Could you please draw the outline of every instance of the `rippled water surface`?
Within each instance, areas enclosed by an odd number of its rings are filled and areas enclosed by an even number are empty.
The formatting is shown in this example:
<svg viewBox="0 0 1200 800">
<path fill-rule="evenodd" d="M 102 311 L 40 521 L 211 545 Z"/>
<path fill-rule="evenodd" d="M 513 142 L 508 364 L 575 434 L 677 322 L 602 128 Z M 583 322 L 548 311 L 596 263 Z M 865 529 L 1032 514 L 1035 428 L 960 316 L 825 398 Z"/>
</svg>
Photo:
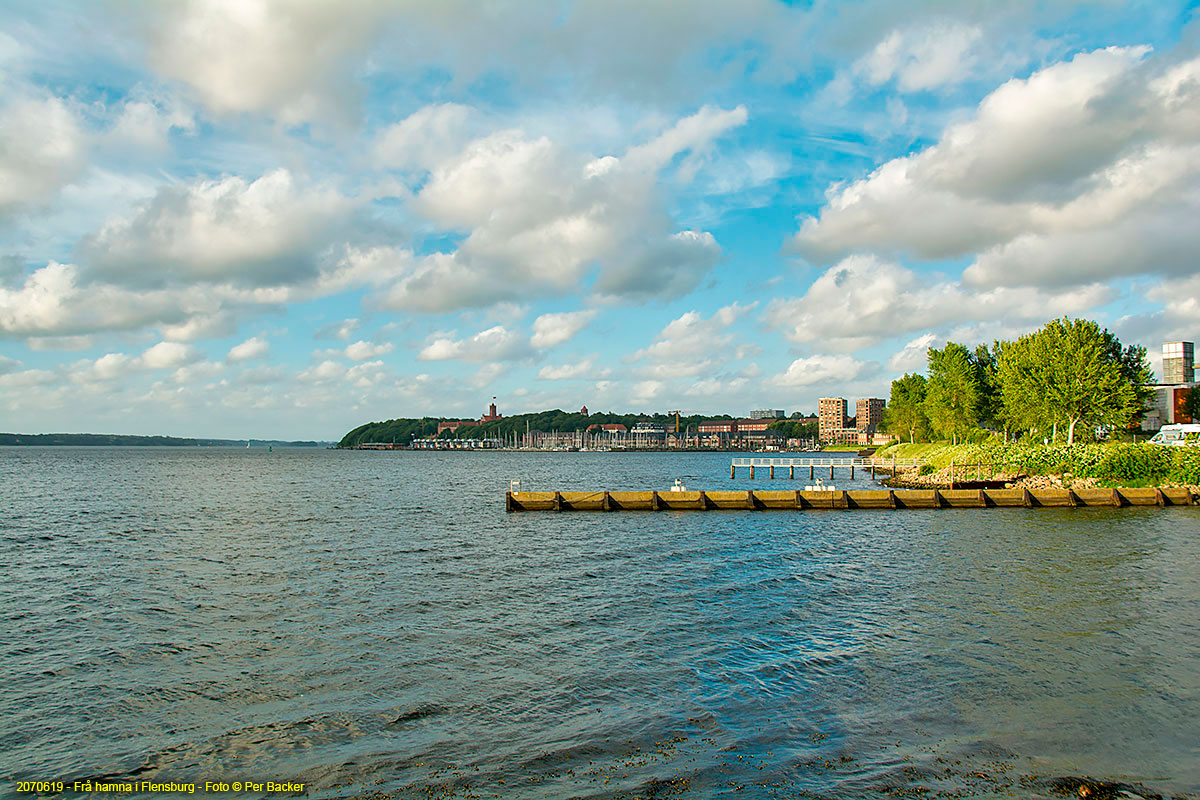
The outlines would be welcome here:
<svg viewBox="0 0 1200 800">
<path fill-rule="evenodd" d="M 0 759 L 8 795 L 15 779 L 288 780 L 306 782 L 314 796 L 687 797 L 1054 796 L 1055 779 L 1086 775 L 1169 795 L 1200 793 L 1200 509 L 1040 509 L 572 514 L 504 514 L 503 492 L 512 477 L 529 489 L 665 488 L 678 476 L 691 488 L 746 488 L 747 478 L 729 479 L 727 454 L 527 454 L 69 448 L 0 448 L 0 537 L 5 573 L 0 602 Z"/>
</svg>

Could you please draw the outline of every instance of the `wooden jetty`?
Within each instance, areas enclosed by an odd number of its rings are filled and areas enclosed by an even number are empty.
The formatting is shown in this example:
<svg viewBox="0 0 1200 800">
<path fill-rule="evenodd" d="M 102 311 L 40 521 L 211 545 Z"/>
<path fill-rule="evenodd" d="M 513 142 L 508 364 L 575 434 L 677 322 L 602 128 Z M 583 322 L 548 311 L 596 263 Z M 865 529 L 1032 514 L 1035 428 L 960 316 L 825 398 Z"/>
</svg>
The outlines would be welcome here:
<svg viewBox="0 0 1200 800">
<path fill-rule="evenodd" d="M 730 470 L 730 478 L 736 478 L 738 468 L 749 469 L 749 477 L 754 480 L 756 473 L 765 470 L 768 477 L 772 479 L 776 478 L 776 471 L 780 470 L 780 478 L 786 468 L 788 478 L 794 480 L 796 476 L 796 469 L 807 470 L 809 480 L 816 478 L 816 471 L 828 469 L 831 481 L 835 476 L 834 469 L 849 469 L 850 477 L 854 477 L 856 468 L 868 470 L 872 478 L 879 472 L 895 475 L 898 469 L 918 468 L 925 463 L 923 459 L 873 458 L 784 458 L 738 457 L 732 459 Z"/>
<path fill-rule="evenodd" d="M 1185 488 L 1096 488 L 1092 489 L 977 489 L 847 490 L 808 491 L 794 490 L 627 491 L 507 491 L 506 512 L 535 511 L 621 511 L 806 510 L 1004 508 L 1200 506 L 1200 496 Z"/>
</svg>

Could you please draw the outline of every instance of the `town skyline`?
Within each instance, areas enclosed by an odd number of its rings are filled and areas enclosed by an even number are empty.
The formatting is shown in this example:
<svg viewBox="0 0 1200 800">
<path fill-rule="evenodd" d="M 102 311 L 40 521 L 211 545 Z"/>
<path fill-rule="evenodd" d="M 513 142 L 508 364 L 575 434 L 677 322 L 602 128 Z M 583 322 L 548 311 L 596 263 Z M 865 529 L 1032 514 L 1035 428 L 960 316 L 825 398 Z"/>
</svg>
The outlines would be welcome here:
<svg viewBox="0 0 1200 800">
<path fill-rule="evenodd" d="M 1200 23 L 1189 4 L 1021 3 L 988 9 L 924 2 L 793 5 L 775 2 L 662 4 L 422 5 L 195 1 L 168 5 L 16 1 L 0 13 L 0 429 L 16 431 L 333 440 L 365 421 L 431 414 L 470 417 L 493 395 L 515 413 L 554 408 L 750 409 L 758 405 L 817 411 L 820 397 L 887 398 L 892 379 L 923 368 L 929 346 L 1013 338 L 1061 315 L 1094 319 L 1128 344 L 1144 344 L 1157 378 L 1165 380 L 1160 344 L 1200 338 L 1200 208 L 1193 188 L 1200 173 Z"/>
</svg>

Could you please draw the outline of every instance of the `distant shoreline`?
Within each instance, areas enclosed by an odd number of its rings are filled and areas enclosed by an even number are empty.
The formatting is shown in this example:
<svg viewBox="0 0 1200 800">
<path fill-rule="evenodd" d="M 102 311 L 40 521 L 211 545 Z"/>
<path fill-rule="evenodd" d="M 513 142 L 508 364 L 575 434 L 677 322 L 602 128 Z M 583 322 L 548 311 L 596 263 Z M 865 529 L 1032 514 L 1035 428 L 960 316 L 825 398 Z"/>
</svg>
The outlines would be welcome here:
<svg viewBox="0 0 1200 800">
<path fill-rule="evenodd" d="M 199 447 L 246 447 L 249 440 L 240 440 L 159 436 L 104 434 L 69 434 L 65 433 L 31 434 L 0 433 L 0 446 L 128 446 Z M 264 439 L 251 439 L 252 447 L 326 447 L 334 442 L 268 440 Z"/>
</svg>

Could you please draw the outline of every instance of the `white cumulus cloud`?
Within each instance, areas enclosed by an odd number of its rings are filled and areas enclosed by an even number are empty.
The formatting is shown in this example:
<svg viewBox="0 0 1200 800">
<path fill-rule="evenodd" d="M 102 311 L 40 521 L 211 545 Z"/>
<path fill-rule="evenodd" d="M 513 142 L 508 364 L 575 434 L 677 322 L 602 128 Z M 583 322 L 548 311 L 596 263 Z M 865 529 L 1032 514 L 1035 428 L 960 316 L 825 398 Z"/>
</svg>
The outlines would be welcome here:
<svg viewBox="0 0 1200 800">
<path fill-rule="evenodd" d="M 592 380 L 608 378 L 612 373 L 611 369 L 597 367 L 595 356 L 577 361 L 556 366 L 548 365 L 541 368 L 538 373 L 538 378 L 544 380 L 564 380 L 585 379 Z"/>
<path fill-rule="evenodd" d="M 948 126 L 937 143 L 916 154 L 888 161 L 864 179 L 833 188 L 819 216 L 805 219 L 791 243 L 799 253 L 821 264 L 864 249 L 882 254 L 909 254 L 922 259 L 975 257 L 963 276 L 967 283 L 982 287 L 1083 284 L 1138 274 L 1187 275 L 1196 271 L 1194 254 L 1200 246 L 1200 229 L 1189 221 L 1200 217 L 1200 197 L 1194 189 L 1200 177 L 1200 58 L 1174 63 L 1167 59 L 1146 59 L 1148 47 L 1111 48 L 1076 55 L 1072 60 L 1047 66 L 1025 79 L 1014 78 L 985 97 L 971 119 Z"/>
<path fill-rule="evenodd" d="M 256 336 L 232 347 L 226 357 L 229 362 L 237 362 L 250 360 L 266 356 L 270 350 L 270 344 L 266 339 Z"/>
<path fill-rule="evenodd" d="M 412 209 L 440 228 L 466 232 L 456 250 L 417 256 L 402 248 L 377 249 L 355 255 L 396 276 L 376 302 L 383 309 L 441 311 L 526 299 L 532 294 L 559 295 L 578 290 L 587 276 L 595 274 L 595 292 L 604 297 L 641 302 L 652 298 L 681 296 L 694 289 L 719 260 L 721 249 L 710 232 L 676 229 L 656 188 L 660 171 L 671 168 L 674 157 L 686 157 L 677 170 L 686 171 L 688 159 L 706 154 L 719 136 L 747 120 L 744 107 L 725 111 L 706 106 L 645 143 L 628 148 L 624 157 L 597 157 L 570 149 L 546 136 L 532 137 L 519 130 L 501 130 L 471 141 L 459 151 L 435 164 L 412 202 Z"/>
<path fill-rule="evenodd" d="M 894 78 L 902 91 L 909 92 L 928 89 L 961 82 L 969 78 L 974 67 L 976 47 L 983 35 L 981 27 L 948 20 L 937 20 L 927 24 L 893 31 L 856 64 L 856 70 L 870 83 L 877 85 L 886 83 Z"/>
<path fill-rule="evenodd" d="M 87 138 L 77 114 L 66 102 L 58 97 L 16 97 L 0 107 L 0 221 L 20 209 L 48 201 L 65 185 L 75 179 L 86 166 Z M 4 77 L 0 73 L 0 86 Z"/>
<path fill-rule="evenodd" d="M 190 345 L 178 342 L 171 342 L 163 341 L 149 348 L 142 353 L 138 360 L 138 365 L 146 369 L 165 369 L 179 367 L 199 359 L 200 352 Z"/>
<path fill-rule="evenodd" d="M 815 355 L 795 359 L 784 372 L 769 379 L 769 383 L 782 387 L 806 387 L 821 384 L 829 384 L 846 383 L 857 378 L 870 368 L 868 364 L 853 357 L 842 355 Z"/>
<path fill-rule="evenodd" d="M 552 347 L 570 340 L 587 326 L 595 317 L 597 312 L 593 310 L 542 314 L 533 321 L 533 334 L 530 341 L 532 347 L 541 349 Z"/>
<path fill-rule="evenodd" d="M 1092 310 L 1116 298 L 1116 290 L 1103 284 L 1091 283 L 1066 289 L 1010 288 L 977 289 L 937 276 L 924 276 L 890 261 L 871 256 L 850 256 L 822 273 L 800 298 L 777 298 L 769 304 L 763 320 L 782 331 L 788 340 L 804 344 L 820 342 L 823 347 L 845 352 L 872 346 L 882 339 L 951 324 L 993 320 L 1041 322 L 1048 318 Z"/>
<path fill-rule="evenodd" d="M 277 169 L 251 181 L 235 176 L 164 187 L 132 217 L 113 219 L 82 245 L 89 274 L 117 283 L 139 286 L 157 286 L 174 282 L 229 283 L 250 287 L 298 283 L 317 276 L 323 251 L 331 244 L 327 237 L 346 222 L 353 203 L 329 187 L 299 185 L 289 170 Z"/>
<path fill-rule="evenodd" d="M 343 351 L 346 357 L 353 361 L 362 361 L 389 353 L 394 349 L 393 343 L 374 343 L 361 340 L 348 345 Z"/>
<path fill-rule="evenodd" d="M 435 337 L 428 345 L 419 352 L 417 358 L 425 361 L 456 360 L 470 362 L 490 362 L 521 359 L 529 354 L 529 346 L 522 336 L 501 326 L 495 326 L 464 339 L 455 339 L 450 336 Z"/>
</svg>

